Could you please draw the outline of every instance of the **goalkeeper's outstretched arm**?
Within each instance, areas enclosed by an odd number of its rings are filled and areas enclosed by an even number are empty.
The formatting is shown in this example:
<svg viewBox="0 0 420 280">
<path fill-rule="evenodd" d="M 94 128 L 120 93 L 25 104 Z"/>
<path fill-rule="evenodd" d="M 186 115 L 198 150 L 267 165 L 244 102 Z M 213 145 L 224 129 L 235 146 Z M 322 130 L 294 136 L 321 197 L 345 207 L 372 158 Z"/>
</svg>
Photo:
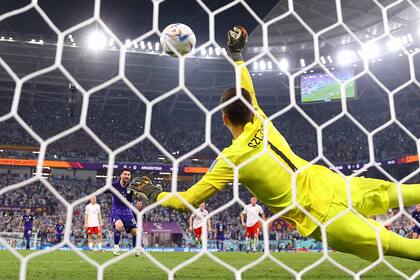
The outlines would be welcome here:
<svg viewBox="0 0 420 280">
<path fill-rule="evenodd" d="M 241 26 L 235 26 L 233 29 L 228 31 L 227 38 L 227 44 L 230 56 L 234 60 L 235 66 L 235 71 L 240 72 L 241 87 L 247 90 L 251 94 L 252 102 L 252 107 L 259 109 L 259 106 L 257 101 L 255 92 L 252 81 L 251 76 L 247 68 L 242 56 L 242 52 L 247 42 L 248 38 L 248 34 L 245 28 Z"/>
<path fill-rule="evenodd" d="M 209 170 L 202 178 L 202 179 L 186 191 L 176 193 L 180 196 L 187 202 L 195 207 L 197 207 L 201 202 L 205 202 L 211 197 L 223 189 L 227 184 L 232 182 L 234 177 L 232 168 L 219 156 L 212 165 Z M 186 206 L 182 200 L 168 192 L 161 192 L 157 197 L 157 201 L 166 200 L 162 202 L 162 206 L 173 208 L 182 211 L 189 211 L 190 209 Z M 166 197 L 171 196 L 170 199 Z"/>
<path fill-rule="evenodd" d="M 134 178 L 129 187 L 128 187 L 135 195 L 144 199 L 150 203 L 161 201 L 161 205 L 167 207 L 179 210 L 180 211 L 188 211 L 190 210 L 184 201 L 196 208 L 200 203 L 205 201 L 215 194 L 220 191 L 229 183 L 233 181 L 233 171 L 229 164 L 219 156 L 212 165 L 207 173 L 203 176 L 201 180 L 184 192 L 177 192 L 177 196 L 169 192 L 163 192 L 161 188 L 153 184 L 147 177 L 139 178 Z M 178 196 L 182 198 L 181 200 Z"/>
<path fill-rule="evenodd" d="M 200 180 L 199 182 L 194 185 L 186 191 L 176 193 L 184 200 L 195 208 L 202 202 L 206 201 L 212 196 L 218 192 L 219 192 L 219 189 L 215 187 Z M 170 195 L 170 198 L 164 201 L 163 201 L 161 205 L 167 207 L 175 209 L 181 211 L 190 211 L 187 205 L 180 199 L 176 196 L 171 196 L 171 192 L 162 192 L 157 196 L 157 201 L 163 200 Z"/>
</svg>

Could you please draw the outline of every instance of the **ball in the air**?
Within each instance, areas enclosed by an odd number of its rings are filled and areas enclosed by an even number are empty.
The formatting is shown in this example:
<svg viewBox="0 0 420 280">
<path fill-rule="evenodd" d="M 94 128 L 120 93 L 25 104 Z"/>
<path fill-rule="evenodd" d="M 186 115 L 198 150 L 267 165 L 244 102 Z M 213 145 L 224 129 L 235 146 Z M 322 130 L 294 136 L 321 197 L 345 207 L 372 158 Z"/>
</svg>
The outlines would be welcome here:
<svg viewBox="0 0 420 280">
<path fill-rule="evenodd" d="M 177 54 L 172 50 L 170 46 L 175 49 L 176 49 L 179 54 L 182 55 L 188 54 L 194 47 L 196 42 L 196 38 L 194 33 L 191 28 L 184 24 L 178 23 L 168 25 L 163 31 L 160 38 L 160 42 L 163 50 L 169 55 L 173 57 L 177 57 Z"/>
</svg>

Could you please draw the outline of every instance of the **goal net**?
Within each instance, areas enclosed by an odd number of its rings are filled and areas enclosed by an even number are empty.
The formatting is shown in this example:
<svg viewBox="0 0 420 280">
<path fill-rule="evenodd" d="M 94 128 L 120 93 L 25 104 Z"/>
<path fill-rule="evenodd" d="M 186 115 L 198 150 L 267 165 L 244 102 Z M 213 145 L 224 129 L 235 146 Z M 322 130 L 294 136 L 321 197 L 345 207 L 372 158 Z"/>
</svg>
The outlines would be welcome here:
<svg viewBox="0 0 420 280">
<path fill-rule="evenodd" d="M 162 56 L 159 43 L 146 42 L 148 38 L 160 36 L 163 27 L 159 25 L 159 11 L 165 1 L 151 1 L 153 22 L 151 30 L 134 39 L 124 42 L 117 37 L 101 16 L 102 2 L 94 0 L 93 16 L 64 30 L 59 28 L 44 10 L 39 0 L 33 0 L 27 5 L 0 15 L 0 23 L 31 11 L 37 14 L 53 32 L 57 39 L 52 45 L 57 46 L 51 65 L 40 66 L 24 75 L 18 75 L 12 65 L 0 55 L 0 65 L 10 78 L 13 85 L 13 96 L 10 106 L 0 117 L 0 123 L 22 139 L 28 135 L 39 149 L 31 159 L 25 160 L 17 154 L 16 158 L 23 166 L 33 164 L 33 176 L 11 181 L 0 189 L 0 197 L 30 186 L 45 186 L 44 197 L 49 193 L 57 204 L 62 204 L 65 228 L 62 241 L 45 249 L 22 255 L 20 251 L 21 233 L 10 232 L 0 235 L 0 245 L 13 254 L 20 262 L 19 279 L 26 279 L 28 264 L 36 257 L 53 252 L 65 245 L 97 269 L 97 279 L 104 279 L 104 270 L 134 253 L 130 250 L 109 261 L 100 264 L 88 256 L 73 242 L 78 239 L 72 228 L 76 226 L 82 229 L 83 209 L 81 205 L 93 195 L 100 195 L 107 191 L 113 192 L 136 214 L 139 230 L 147 223 L 143 215 L 158 208 L 162 201 L 143 207 L 140 211 L 112 187 L 116 168 L 129 167 L 134 171 L 153 170 L 157 165 L 130 165 L 131 158 L 125 156 L 130 149 L 146 159 L 150 150 L 138 146 L 147 141 L 166 161 L 158 171 L 161 177 L 170 178 L 164 187 L 194 212 L 194 207 L 176 193 L 186 185 L 180 171 L 186 161 L 190 161 L 190 171 L 202 176 L 202 169 L 195 165 L 195 156 L 207 148 L 213 156 L 221 154 L 221 147 L 213 144 L 219 133 L 227 133 L 214 128 L 215 124 L 221 124 L 218 114 L 227 103 L 208 107 L 205 102 L 212 102 L 212 97 L 197 96 L 189 88 L 190 65 L 211 65 L 213 54 L 231 65 L 232 69 L 237 68 L 225 50 L 216 40 L 216 17 L 238 5 L 259 25 L 250 35 L 251 46 L 245 52 L 246 64 L 257 87 L 257 98 L 264 99 L 262 107 L 270 107 L 270 113 L 265 123 L 272 122 L 291 134 L 289 141 L 293 148 L 305 152 L 309 142 L 316 143 L 310 153 L 310 165 L 321 162 L 347 179 L 347 175 L 362 176 L 374 169 L 376 175 L 401 184 L 417 179 L 420 168 L 404 170 L 404 176 L 392 174 L 387 167 L 396 155 L 378 156 L 384 144 L 374 139 L 393 126 L 392 134 L 404 135 L 396 145 L 407 148 L 410 152 L 404 159 L 416 164 L 420 153 L 418 104 L 399 102 L 399 93 L 418 95 L 416 60 L 419 50 L 415 44 L 416 34 L 402 34 L 391 17 L 399 9 L 417 20 L 420 13 L 419 3 L 415 1 L 371 1 L 370 9 L 364 15 L 375 12 L 375 24 L 382 26 L 382 31 L 358 29 L 348 25 L 349 17 L 345 12 L 350 10 L 359 15 L 365 13 L 358 8 L 345 5 L 347 1 L 313 1 L 318 8 L 304 6 L 300 1 L 283 1 L 283 9 L 272 9 L 266 18 L 261 18 L 245 0 L 236 0 L 214 9 L 201 0 L 195 2 L 209 18 L 209 40 L 195 49 L 190 55 L 174 59 L 178 72 L 178 81 L 165 81 L 165 73 L 160 84 L 171 83 L 172 89 L 162 87 L 162 93 L 150 100 L 127 76 L 126 69 L 132 66 L 127 62 L 134 48 L 154 56 Z M 293 203 L 280 212 L 262 221 L 263 242 L 261 246 L 262 255 L 248 264 L 238 268 L 226 262 L 213 253 L 218 245 L 202 234 L 202 246 L 193 257 L 171 268 L 162 262 L 146 249 L 161 241 L 169 243 L 184 240 L 192 244 L 192 237 L 171 223 L 173 217 L 158 217 L 157 221 L 148 225 L 148 233 L 137 241 L 137 246 L 148 260 L 166 273 L 168 279 L 174 279 L 177 272 L 205 256 L 231 272 L 236 279 L 242 279 L 244 273 L 266 260 L 271 261 L 298 279 L 325 262 L 329 262 L 352 278 L 358 279 L 382 263 L 403 279 L 416 279 L 420 274 L 420 270 L 411 275 L 406 274 L 385 258 L 378 237 L 379 259 L 359 271 L 353 271 L 333 258 L 326 237 L 326 227 L 346 212 L 323 224 L 297 203 L 296 179 L 301 170 L 290 172 L 293 179 Z M 72 120 L 62 131 L 54 131 L 54 122 L 50 118 L 52 128 L 42 135 L 21 116 L 22 97 L 29 90 L 24 86 L 48 73 L 55 73 L 71 83 L 64 115 Z M 270 241 L 271 231 L 279 217 L 296 207 L 320 226 L 323 242 L 310 245 L 322 252 L 322 257 L 300 270 L 289 266 L 279 258 L 273 257 L 273 251 L 284 251 L 293 246 L 305 248 L 305 243 L 293 244 Z M 46 163 L 55 164 L 60 160 L 60 155 L 46 156 L 50 148 L 71 150 L 73 146 L 58 144 L 65 137 L 73 137 L 70 142 L 80 146 L 93 144 L 89 152 L 105 159 L 103 171 L 95 176 L 103 187 L 96 187 L 94 192 L 85 191 L 95 184 L 84 181 L 73 181 L 80 189 L 80 197 L 70 197 L 64 184 L 57 188 L 54 180 L 46 179 L 51 175 Z M 95 84 L 83 83 L 67 66 L 66 50 L 79 47 L 74 41 L 72 34 L 93 24 L 111 39 L 103 44 L 101 34 L 95 37 L 96 45 L 113 52 L 115 69 L 111 70 L 108 80 Z M 120 83 L 140 102 L 126 105 L 134 111 L 122 112 L 140 121 L 137 130 L 144 129 L 144 133 L 138 133 L 133 139 L 125 138 L 125 134 L 101 135 L 90 124 L 98 120 L 104 130 L 110 130 L 105 123 L 112 123 L 119 114 L 100 115 L 109 108 L 95 101 L 96 93 L 110 95 L 115 83 Z M 166 138 L 157 136 L 154 129 L 161 120 L 156 114 L 170 118 L 173 107 L 184 98 L 201 111 L 196 115 L 205 125 L 205 132 L 184 131 L 185 140 L 175 134 Z M 367 78 L 375 87 L 375 92 L 382 96 L 381 111 L 376 114 L 386 120 L 377 126 L 372 125 L 371 115 L 355 117 L 361 108 L 348 107 L 349 101 L 364 96 L 357 96 L 360 89 L 355 82 Z M 387 48 L 392 55 L 403 57 L 408 75 L 400 84 L 390 86 L 392 71 L 384 79 L 376 77 L 379 70 L 393 65 L 381 64 L 380 48 Z M 236 166 L 230 163 L 235 175 L 231 188 L 232 195 L 208 215 L 207 219 L 215 217 L 224 211 L 240 208 L 249 202 L 242 196 L 239 176 L 240 170 L 257 157 Z M 383 224 L 393 224 L 404 217 L 405 228 L 419 224 L 411 218 L 410 209 L 405 209 L 400 193 L 400 208 L 387 216 L 379 218 Z M 277 34 L 283 23 L 289 27 L 298 26 L 305 34 L 300 43 L 288 47 L 287 38 Z M 258 93 L 264 91 L 263 85 L 270 79 L 282 79 L 277 87 L 286 89 L 287 96 L 271 98 Z M 322 17 L 322 5 L 332 7 L 336 15 L 313 28 L 304 17 L 310 14 Z M 182 130 L 192 117 L 178 117 L 157 133 L 177 127 Z M 187 141 L 189 137 L 202 140 L 198 145 L 173 148 L 171 141 Z M 354 152 L 366 158 L 365 163 L 345 164 L 347 155 Z M 220 92 L 227 87 L 223 75 L 235 75 L 222 73 L 215 80 L 213 87 Z M 338 111 L 324 113 L 323 104 L 336 101 Z M 292 129 L 315 132 L 305 134 L 306 139 L 294 138 Z M 244 244 L 230 240 L 224 245 L 238 251 Z M 397 106 L 405 106 L 409 112 L 404 122 L 399 117 L 401 113 Z M 18 40 L 9 34 L 1 37 L 0 42 L 12 43 Z M 165 230 L 175 236 L 163 235 L 159 237 L 147 234 Z M 329 138 L 329 130 L 335 125 L 340 126 L 339 132 Z M 34 39 L 23 43 L 42 45 L 47 44 L 42 40 Z M 241 78 L 236 69 L 236 90 L 240 92 Z M 346 138 L 347 130 L 358 131 L 354 139 Z M 338 51 L 337 56 L 325 51 L 326 44 Z M 293 235 L 293 230 L 275 237 L 280 240 Z M 34 233 L 30 247 L 35 249 L 39 237 Z M 315 104 L 316 109 L 307 112 L 304 103 Z M 346 34 L 340 42 L 334 41 L 335 33 Z M 354 48 L 338 49 L 347 42 L 352 42 Z M 112 241 L 110 230 L 103 233 L 105 240 Z M 278 106 L 279 98 L 287 99 L 287 106 Z M 351 70 L 341 70 L 337 65 L 350 65 Z M 29 91 L 48 91 L 35 85 Z M 111 143 L 107 140 L 113 137 L 119 138 L 121 142 Z M 302 56 L 296 54 L 299 47 L 305 49 Z M 19 132 L 10 124 L 13 120 L 20 128 Z M 86 52 L 79 62 L 87 59 L 90 54 Z M 122 92 L 117 98 L 127 103 Z M 357 212 L 349 202 L 349 211 Z M 92 111 L 99 114 L 96 120 L 92 115 Z M 56 119 L 62 118 L 58 108 Z M 371 224 L 378 236 L 380 231 Z M 79 166 L 60 166 L 69 169 Z M 169 71 L 163 67 L 156 71 Z M 73 176 L 71 172 L 60 176 Z M 351 198 L 350 187 L 346 193 Z M 264 137 L 265 148 L 269 145 Z M 308 43 L 312 48 L 303 48 Z M 176 96 L 181 91 L 184 97 Z M 238 94 L 237 99 L 245 100 Z"/>
</svg>

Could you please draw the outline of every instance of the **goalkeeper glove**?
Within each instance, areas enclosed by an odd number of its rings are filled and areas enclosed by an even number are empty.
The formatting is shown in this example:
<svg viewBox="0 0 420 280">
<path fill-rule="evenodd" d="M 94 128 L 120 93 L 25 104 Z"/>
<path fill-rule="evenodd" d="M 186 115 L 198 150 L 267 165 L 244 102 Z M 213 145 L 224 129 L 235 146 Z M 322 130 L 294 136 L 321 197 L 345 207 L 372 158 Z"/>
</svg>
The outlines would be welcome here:
<svg viewBox="0 0 420 280">
<path fill-rule="evenodd" d="M 248 34 L 245 28 L 241 26 L 235 26 L 233 29 L 228 31 L 227 36 L 227 45 L 230 55 L 234 61 L 238 61 L 243 60 L 242 56 L 242 52 L 247 42 L 248 38 Z"/>
<path fill-rule="evenodd" d="M 133 193 L 137 198 L 141 198 L 145 200 L 145 201 L 149 203 L 153 203 L 156 202 L 158 196 L 162 191 L 162 187 L 159 185 L 154 186 L 152 182 L 148 177 L 144 176 L 142 177 L 137 177 L 133 179 L 128 187 L 129 190 L 133 192 Z"/>
</svg>

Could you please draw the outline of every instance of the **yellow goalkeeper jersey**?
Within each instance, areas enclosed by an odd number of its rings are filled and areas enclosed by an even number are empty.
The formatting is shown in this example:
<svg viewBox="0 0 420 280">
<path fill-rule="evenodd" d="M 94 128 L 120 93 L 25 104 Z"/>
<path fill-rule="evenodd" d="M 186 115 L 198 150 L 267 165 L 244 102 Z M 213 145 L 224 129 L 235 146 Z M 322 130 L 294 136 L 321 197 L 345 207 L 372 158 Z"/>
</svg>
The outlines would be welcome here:
<svg viewBox="0 0 420 280">
<path fill-rule="evenodd" d="M 234 175 L 233 170 L 224 157 L 236 166 L 246 163 L 239 169 L 239 182 L 244 186 L 274 213 L 279 212 L 292 204 L 292 177 L 291 173 L 309 164 L 309 163 L 295 154 L 279 131 L 275 128 L 271 121 L 267 123 L 265 132 L 262 119 L 267 118 L 258 104 L 250 75 L 243 60 L 236 62 L 237 68 L 241 73 L 241 86 L 250 92 L 252 99 L 252 104 L 260 117 L 255 115 L 253 121 L 246 124 L 243 133 L 233 141 L 231 145 L 224 149 L 201 180 L 185 192 L 178 192 L 184 199 L 193 205 L 197 205 L 225 187 L 229 183 L 233 182 Z M 296 186 L 297 200 L 301 206 L 320 222 L 324 221 L 332 201 L 335 184 L 331 184 L 331 180 L 336 180 L 337 184 L 343 182 L 343 178 L 323 166 L 313 165 L 300 172 L 296 177 Z M 317 224 L 296 207 L 285 213 L 281 217 L 296 226 L 301 235 L 308 236 L 317 228 Z M 178 198 L 173 196 L 162 203 L 163 206 L 184 210 L 189 210 Z M 264 153 L 264 132 L 266 133 L 268 141 L 267 148 Z M 161 200 L 171 193 L 163 192 L 157 197 Z"/>
</svg>

